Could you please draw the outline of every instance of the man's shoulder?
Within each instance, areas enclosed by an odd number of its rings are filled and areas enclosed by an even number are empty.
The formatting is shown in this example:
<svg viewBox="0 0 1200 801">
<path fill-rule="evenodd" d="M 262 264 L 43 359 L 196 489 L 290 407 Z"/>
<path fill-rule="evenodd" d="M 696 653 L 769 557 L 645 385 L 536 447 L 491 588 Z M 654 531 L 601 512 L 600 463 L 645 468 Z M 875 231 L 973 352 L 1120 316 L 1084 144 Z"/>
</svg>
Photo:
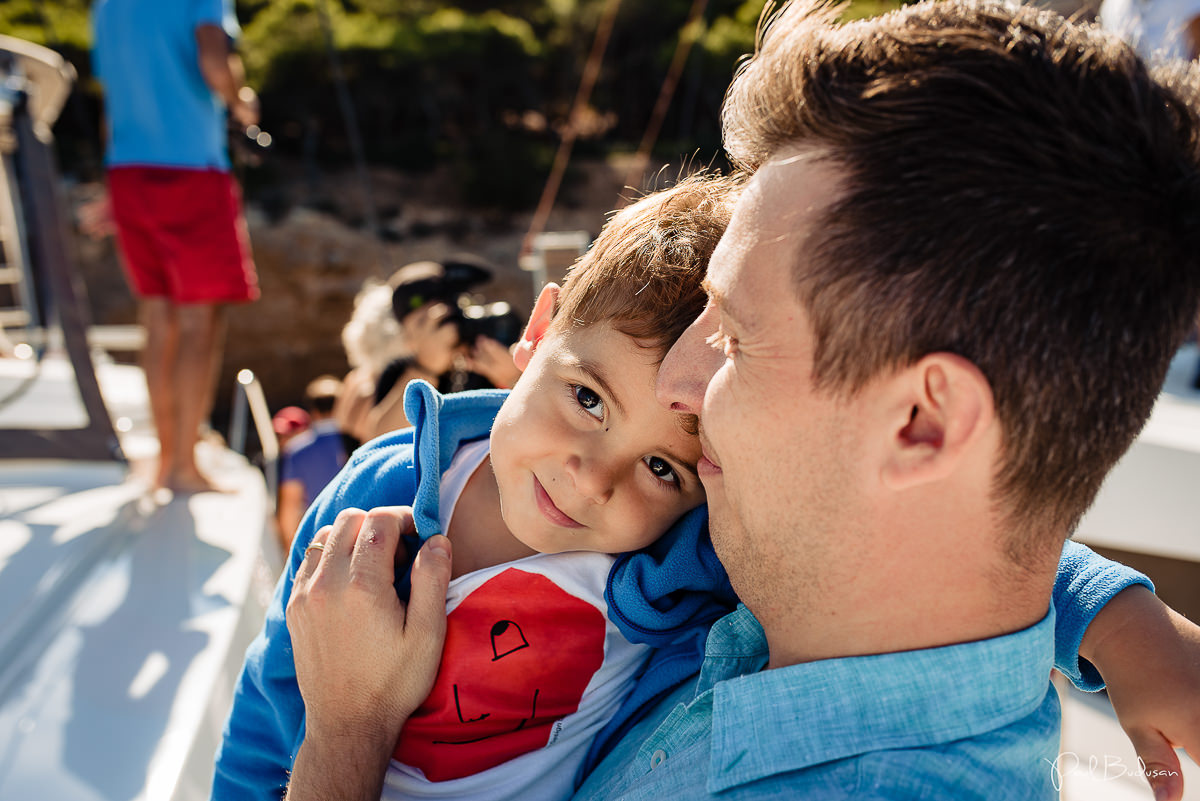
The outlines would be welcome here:
<svg viewBox="0 0 1200 801">
<path fill-rule="evenodd" d="M 1055 799 L 1055 761 L 1059 740 L 1057 695 L 1051 689 L 1031 706 L 1020 703 L 1005 713 L 990 702 L 973 718 L 965 707 L 956 711 L 951 692 L 902 692 L 905 681 L 897 674 L 889 685 L 887 673 L 863 673 L 870 679 L 855 685 L 846 675 L 833 673 L 841 659 L 721 678 L 705 693 L 703 684 L 681 687 L 626 734 L 588 780 L 577 799 L 597 800 L 656 801 L 666 791 L 692 798 L 774 799 L 779 798 L 969 799 L 1015 801 Z M 1003 688 L 972 672 L 973 678 L 955 677 L 970 699 L 983 692 L 971 682 L 986 682 L 983 688 L 1003 693 Z M 748 652 L 730 647 L 732 633 L 742 633 L 747 617 L 727 618 L 730 635 L 718 642 L 722 654 Z M 886 710 L 890 719 L 869 712 L 877 707 Z"/>
<path fill-rule="evenodd" d="M 890 799 L 894 801 L 924 799 L 952 799 L 958 801 L 1051 801 L 1059 797 L 1053 786 L 1053 758 L 1041 758 L 1030 753 L 1026 745 L 1013 740 L 1013 733 L 1001 730 L 990 734 L 934 746 L 873 752 L 854 758 L 854 792 L 847 796 L 859 799 Z"/>
</svg>

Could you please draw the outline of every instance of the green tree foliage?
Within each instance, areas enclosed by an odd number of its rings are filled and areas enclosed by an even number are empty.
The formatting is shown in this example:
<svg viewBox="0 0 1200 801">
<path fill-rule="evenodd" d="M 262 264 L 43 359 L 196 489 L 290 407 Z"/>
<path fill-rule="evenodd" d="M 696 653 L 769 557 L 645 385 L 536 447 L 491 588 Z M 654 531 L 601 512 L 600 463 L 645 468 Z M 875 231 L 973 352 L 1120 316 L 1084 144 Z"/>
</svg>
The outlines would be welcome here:
<svg viewBox="0 0 1200 801">
<path fill-rule="evenodd" d="M 56 0 L 50 3 L 39 0 L 4 0 L 0 5 L 0 34 L 13 36 L 51 47 L 69 55 L 87 52 L 90 41 L 87 0 Z"/>
<path fill-rule="evenodd" d="M 274 135 L 277 151 L 315 164 L 348 162 L 352 154 L 333 65 L 338 63 L 369 161 L 413 170 L 450 164 L 466 201 L 526 207 L 536 199 L 572 105 L 606 0 L 237 0 L 237 12 L 244 32 L 239 46 L 251 85 L 260 92 L 264 127 Z M 622 0 L 577 151 L 598 153 L 636 148 L 645 130 L 693 0 Z M 717 111 L 737 60 L 750 51 L 764 0 L 708 0 L 680 81 L 660 135 L 656 155 L 665 162 L 686 155 L 707 163 L 720 153 Z M 90 78 L 88 0 L 1 0 L 0 31 L 54 47 L 76 63 L 86 100 L 79 106 L 95 116 L 99 92 Z M 899 0 L 857 0 L 864 8 L 849 14 L 873 13 Z M 86 124 L 68 134 L 86 137 Z"/>
</svg>

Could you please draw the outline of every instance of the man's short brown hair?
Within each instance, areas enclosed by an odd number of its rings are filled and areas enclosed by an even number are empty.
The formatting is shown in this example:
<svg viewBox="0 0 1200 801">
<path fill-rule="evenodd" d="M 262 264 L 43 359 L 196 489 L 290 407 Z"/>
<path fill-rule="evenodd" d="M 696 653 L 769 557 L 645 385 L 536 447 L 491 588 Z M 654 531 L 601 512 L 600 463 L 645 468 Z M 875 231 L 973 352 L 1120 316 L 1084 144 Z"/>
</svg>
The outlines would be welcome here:
<svg viewBox="0 0 1200 801">
<path fill-rule="evenodd" d="M 799 146 L 830 158 L 845 182 L 796 262 L 797 293 L 814 321 L 816 382 L 831 392 L 854 393 L 872 378 L 936 352 L 954 352 L 976 363 L 990 382 L 1005 438 L 994 491 L 1014 536 L 1010 551 L 1018 556 L 1035 531 L 1066 535 L 1090 504 L 1107 472 L 1135 438 L 1153 407 L 1170 360 L 1195 321 L 1200 290 L 1200 182 L 1196 76 L 1181 66 L 1155 75 L 1126 44 L 1093 27 L 1072 24 L 1049 11 L 968 0 L 925 1 L 882 17 L 837 25 L 828 6 L 793 3 L 764 26 L 756 56 L 740 68 L 722 111 L 726 146 L 733 160 L 750 170 Z"/>
<path fill-rule="evenodd" d="M 727 226 L 738 181 L 729 177 L 701 174 L 685 178 L 672 187 L 648 195 L 613 215 L 589 250 L 569 271 L 555 311 L 554 326 L 563 327 L 608 322 L 644 347 L 656 349 L 661 357 L 701 312 L 707 300 L 701 286 L 711 254 Z"/>
</svg>

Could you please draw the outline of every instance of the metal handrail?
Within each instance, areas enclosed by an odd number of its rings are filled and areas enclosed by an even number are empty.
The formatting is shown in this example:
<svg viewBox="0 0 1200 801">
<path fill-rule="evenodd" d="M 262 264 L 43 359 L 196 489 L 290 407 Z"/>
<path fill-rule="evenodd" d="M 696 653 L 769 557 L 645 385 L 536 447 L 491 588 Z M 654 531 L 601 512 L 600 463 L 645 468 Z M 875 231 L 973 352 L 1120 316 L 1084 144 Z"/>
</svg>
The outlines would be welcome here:
<svg viewBox="0 0 1200 801">
<path fill-rule="evenodd" d="M 0 456 L 24 458 L 58 458 L 125 462 L 125 458 L 101 394 L 87 342 L 87 327 L 79 278 L 73 271 L 65 248 L 67 225 L 57 194 L 58 176 L 51 146 L 50 126 L 60 107 L 58 100 L 69 89 L 75 74 L 56 52 L 4 36 L 0 43 L 0 100 L 5 112 L 0 139 L 6 156 L 0 162 L 10 186 L 9 195 L 22 210 L 22 223 L 18 229 L 31 267 L 32 307 L 56 317 L 61 330 L 63 347 L 74 371 L 76 384 L 88 423 L 79 429 L 7 429 L 0 432 Z"/>
<path fill-rule="evenodd" d="M 232 401 L 230 433 L 228 440 L 229 448 L 244 456 L 247 436 L 247 411 L 254 425 L 262 450 L 262 467 L 266 480 L 271 508 L 274 513 L 277 496 L 280 445 L 272 424 L 272 419 L 261 383 L 251 370 L 243 369 L 238 372 Z"/>
</svg>

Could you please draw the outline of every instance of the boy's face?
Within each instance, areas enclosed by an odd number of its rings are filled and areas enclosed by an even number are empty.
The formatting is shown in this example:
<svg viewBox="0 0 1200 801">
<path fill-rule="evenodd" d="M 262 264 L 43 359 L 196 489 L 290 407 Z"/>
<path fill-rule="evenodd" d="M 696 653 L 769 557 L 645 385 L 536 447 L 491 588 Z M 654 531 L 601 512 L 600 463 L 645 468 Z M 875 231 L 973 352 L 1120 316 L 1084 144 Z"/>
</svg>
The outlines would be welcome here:
<svg viewBox="0 0 1200 801">
<path fill-rule="evenodd" d="M 500 411 L 491 434 L 491 461 L 499 488 L 504 521 L 514 536 L 531 548 L 546 553 L 580 550 L 614 553 L 639 549 L 656 540 L 680 515 L 704 502 L 704 491 L 694 470 L 701 453 L 698 437 L 684 432 L 682 417 L 656 403 L 657 352 L 644 349 L 606 322 L 562 331 L 551 328 L 537 346 L 524 373 Z"/>
</svg>

